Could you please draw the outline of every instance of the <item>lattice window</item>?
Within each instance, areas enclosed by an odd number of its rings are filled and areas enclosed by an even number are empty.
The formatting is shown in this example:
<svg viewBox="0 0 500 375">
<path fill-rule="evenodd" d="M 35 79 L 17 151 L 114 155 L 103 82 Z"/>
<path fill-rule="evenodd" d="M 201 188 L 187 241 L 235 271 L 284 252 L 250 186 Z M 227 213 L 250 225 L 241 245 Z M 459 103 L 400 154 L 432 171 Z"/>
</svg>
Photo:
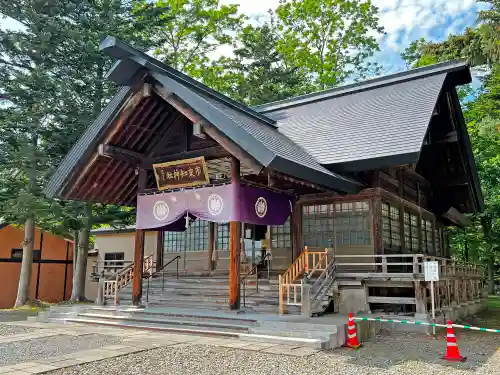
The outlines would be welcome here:
<svg viewBox="0 0 500 375">
<path fill-rule="evenodd" d="M 338 246 L 348 246 L 371 245 L 370 216 L 370 209 L 368 201 L 362 201 L 360 202 L 336 203 L 335 206 L 335 225 L 336 242 Z"/>
<path fill-rule="evenodd" d="M 164 252 L 168 253 L 175 252 L 180 252 L 184 251 L 184 232 L 170 232 L 166 231 L 164 235 Z"/>
<path fill-rule="evenodd" d="M 164 252 L 170 253 L 173 252 L 183 252 L 186 242 L 186 251 L 203 251 L 208 250 L 208 221 L 197 219 L 191 222 L 187 232 L 165 232 L 164 248 Z"/>
<path fill-rule="evenodd" d="M 418 252 L 419 248 L 418 237 L 418 216 L 405 212 L 404 215 L 404 224 L 405 244 L 405 248 L 414 252 Z"/>
<path fill-rule="evenodd" d="M 428 220 L 422 219 L 422 251 L 423 251 L 428 254 L 432 254 L 434 252 L 433 245 L 432 221 Z"/>
<path fill-rule="evenodd" d="M 442 240 L 442 232 L 441 228 L 436 228 L 435 231 L 435 240 L 436 252 L 436 256 L 441 257 L 443 256 L 443 252 L 442 251 L 443 247 Z"/>
<path fill-rule="evenodd" d="M 382 203 L 382 213 L 383 233 L 383 237 L 384 243 L 387 247 L 392 248 L 401 248 L 400 221 L 400 212 L 399 208 L 391 206 L 386 203 Z"/>
<path fill-rule="evenodd" d="M 229 223 L 217 223 L 216 226 L 216 249 L 218 250 L 229 251 L 229 236 L 230 238 L 229 229 Z"/>
<path fill-rule="evenodd" d="M 204 220 L 197 219 L 191 223 L 188 229 L 187 236 L 187 251 L 201 251 L 208 250 L 208 238 L 209 222 Z"/>
<path fill-rule="evenodd" d="M 271 230 L 272 248 L 292 248 L 291 239 L 291 218 L 290 216 L 283 225 L 271 226 Z"/>
<path fill-rule="evenodd" d="M 322 205 L 312 205 L 303 207 L 303 216 L 302 220 L 303 232 L 303 240 L 305 246 L 321 248 L 330 247 L 332 246 L 332 242 L 334 238 L 334 204 L 324 204 Z"/>
</svg>

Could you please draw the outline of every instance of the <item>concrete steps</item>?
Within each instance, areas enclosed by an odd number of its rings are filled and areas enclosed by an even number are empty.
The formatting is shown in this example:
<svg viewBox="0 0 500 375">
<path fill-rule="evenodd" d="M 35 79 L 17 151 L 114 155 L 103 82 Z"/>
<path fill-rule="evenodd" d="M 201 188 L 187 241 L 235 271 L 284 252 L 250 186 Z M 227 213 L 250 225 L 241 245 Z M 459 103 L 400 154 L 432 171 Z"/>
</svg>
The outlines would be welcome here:
<svg viewBox="0 0 500 375">
<path fill-rule="evenodd" d="M 119 327 L 188 334 L 238 338 L 243 341 L 274 343 L 287 345 L 302 346 L 324 349 L 330 349 L 342 345 L 344 340 L 343 327 L 338 331 L 336 324 L 317 324 L 289 321 L 280 321 L 280 317 L 270 315 L 225 313 L 207 310 L 200 311 L 171 308 L 151 308 L 141 309 L 124 307 L 114 308 L 79 305 L 66 307 L 53 307 L 49 311 L 39 315 L 39 320 L 44 321 L 87 324 Z"/>
<path fill-rule="evenodd" d="M 209 275 L 182 275 L 178 278 L 170 272 L 163 275 L 159 273 L 156 277 L 149 279 L 149 286 L 147 280 L 143 280 L 143 303 L 149 307 L 170 307 L 190 309 L 222 310 L 227 309 L 229 296 L 229 282 L 227 274 Z M 255 280 L 247 280 L 245 287 L 245 303 L 243 307 L 243 288 L 242 291 L 242 308 L 249 311 L 271 313 L 279 313 L 279 286 L 276 280 L 259 279 L 258 289 Z M 130 285 L 120 291 L 119 300 L 120 305 L 131 304 L 132 296 L 132 286 Z"/>
</svg>

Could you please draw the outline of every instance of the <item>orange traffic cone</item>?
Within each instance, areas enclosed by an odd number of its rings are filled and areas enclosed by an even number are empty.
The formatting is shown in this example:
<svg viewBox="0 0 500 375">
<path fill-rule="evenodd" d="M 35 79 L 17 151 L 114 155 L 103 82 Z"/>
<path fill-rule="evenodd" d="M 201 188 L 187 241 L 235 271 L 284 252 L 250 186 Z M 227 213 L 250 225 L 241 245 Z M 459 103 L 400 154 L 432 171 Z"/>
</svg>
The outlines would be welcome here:
<svg viewBox="0 0 500 375">
<path fill-rule="evenodd" d="M 348 325 L 347 334 L 347 341 L 345 346 L 352 349 L 357 349 L 361 347 L 363 345 L 358 342 L 357 335 L 356 326 L 354 322 L 353 314 L 349 313 Z"/>
<path fill-rule="evenodd" d="M 441 358 L 448 361 L 457 362 L 462 362 L 466 361 L 466 357 L 462 357 L 460 354 L 451 320 L 448 320 L 447 325 L 447 335 L 446 339 L 447 343 L 446 354 Z"/>
</svg>

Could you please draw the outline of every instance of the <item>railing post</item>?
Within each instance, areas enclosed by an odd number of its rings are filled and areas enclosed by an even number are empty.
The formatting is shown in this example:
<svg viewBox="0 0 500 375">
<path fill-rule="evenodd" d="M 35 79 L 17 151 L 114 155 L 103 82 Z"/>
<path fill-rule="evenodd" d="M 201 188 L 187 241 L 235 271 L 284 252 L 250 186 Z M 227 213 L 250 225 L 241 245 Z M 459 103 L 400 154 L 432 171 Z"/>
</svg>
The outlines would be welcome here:
<svg viewBox="0 0 500 375">
<path fill-rule="evenodd" d="M 311 309 L 310 287 L 309 283 L 304 282 L 304 279 L 301 279 L 301 314 L 308 317 L 312 316 Z"/>
<path fill-rule="evenodd" d="M 414 255 L 413 258 L 413 274 L 418 274 L 419 272 L 419 266 L 418 261 L 419 263 L 419 257 L 418 255 Z"/>
<path fill-rule="evenodd" d="M 388 273 L 388 269 L 387 258 L 384 254 L 384 256 L 382 256 L 382 272 L 384 273 Z"/>
<path fill-rule="evenodd" d="M 104 274 L 104 270 L 103 270 L 99 278 L 98 294 L 96 302 L 97 305 L 102 306 L 104 305 L 104 300 L 105 302 L 104 295 L 105 281 Z"/>
<path fill-rule="evenodd" d="M 256 286 L 256 293 L 258 293 L 258 268 L 255 269 Z"/>
<path fill-rule="evenodd" d="M 246 279 L 243 279 L 243 284 L 242 282 L 243 290 L 243 307 L 246 307 Z"/>
<path fill-rule="evenodd" d="M 162 272 L 162 291 L 164 291 L 164 273 L 165 273 L 164 269 L 160 272 Z"/>
<path fill-rule="evenodd" d="M 118 287 L 119 277 L 119 273 L 117 273 L 115 279 L 115 283 L 114 298 L 114 302 L 116 306 L 118 303 Z"/>
<path fill-rule="evenodd" d="M 282 281 L 282 277 L 280 274 L 278 279 L 279 285 L 279 310 L 280 314 L 283 314 L 284 312 L 283 298 Z"/>
<path fill-rule="evenodd" d="M 179 278 L 179 258 L 180 260 L 179 256 L 177 259 L 176 266 L 176 277 L 178 281 Z"/>
</svg>

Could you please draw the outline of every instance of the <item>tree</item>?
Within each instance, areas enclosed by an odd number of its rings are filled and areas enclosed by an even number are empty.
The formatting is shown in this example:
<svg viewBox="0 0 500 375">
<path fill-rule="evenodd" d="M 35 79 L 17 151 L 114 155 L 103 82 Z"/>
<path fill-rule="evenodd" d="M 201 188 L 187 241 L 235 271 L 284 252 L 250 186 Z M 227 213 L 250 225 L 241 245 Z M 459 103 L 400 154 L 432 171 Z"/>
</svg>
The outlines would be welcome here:
<svg viewBox="0 0 500 375">
<path fill-rule="evenodd" d="M 221 57 L 216 61 L 202 66 L 191 73 L 206 84 L 238 101 L 251 105 L 255 105 L 280 100 L 312 91 L 312 87 L 303 71 L 296 67 L 288 66 L 282 55 L 276 50 L 277 42 L 281 37 L 271 13 L 271 20 L 260 26 L 246 25 L 236 37 L 236 47 L 233 51 L 234 57 Z"/>
<path fill-rule="evenodd" d="M 450 230 L 450 241 L 455 256 L 465 260 L 472 254 L 474 259 L 483 261 L 488 267 L 489 292 L 494 293 L 495 266 L 500 255 L 500 161 L 498 157 L 500 150 L 500 0 L 488 0 L 492 7 L 479 13 L 477 27 L 465 29 L 463 34 L 451 36 L 443 42 L 433 43 L 421 39 L 412 43 L 402 56 L 410 67 L 424 66 L 432 63 L 454 59 L 464 59 L 471 65 L 477 67 L 486 66 L 488 73 L 483 80 L 481 89 L 476 93 L 474 98 L 465 104 L 465 114 L 479 176 L 481 181 L 485 203 L 485 211 L 471 217 L 474 224 L 463 233 L 457 230 Z M 469 245 L 465 252 L 465 242 Z"/>
<path fill-rule="evenodd" d="M 143 17 L 139 19 L 146 22 L 147 26 L 144 31 L 155 47 L 153 55 L 174 68 L 188 74 L 192 71 L 197 69 L 207 56 L 221 46 L 232 44 L 234 36 L 241 26 L 246 17 L 237 14 L 238 5 L 220 5 L 219 0 L 158 0 L 154 3 L 144 0 L 141 5 L 137 5 L 137 11 L 145 11 L 156 12 L 157 17 Z"/>
<path fill-rule="evenodd" d="M 315 84 L 317 88 L 323 89 L 343 83 L 347 77 L 363 77 L 377 71 L 377 64 L 368 60 L 379 48 L 376 38 L 377 34 L 383 33 L 383 28 L 379 25 L 377 13 L 378 9 L 368 0 L 282 0 L 276 11 L 279 27 L 284 36 L 278 41 L 278 51 L 282 54 L 289 65 L 298 67 L 303 70 Z"/>
<path fill-rule="evenodd" d="M 93 118 L 97 117 L 103 105 L 114 92 L 115 87 L 104 81 L 103 76 L 112 63 L 99 52 L 99 41 L 110 33 L 132 41 L 144 40 L 135 36 L 143 29 L 135 20 L 139 17 L 149 19 L 149 9 L 137 9 L 137 1 L 106 0 L 92 1 L 27 0 L 14 3 L 5 1 L 0 1 L 0 14 L 13 18 L 23 26 L 17 31 L 0 31 L 0 88 L 3 104 L 0 120 L 0 143 L 3 147 L 0 157 L 7 161 L 0 166 L 0 176 L 7 177 L 0 182 L 1 208 L 3 220 L 19 224 L 24 223 L 25 237 L 17 305 L 24 304 L 28 298 L 28 288 L 30 283 L 34 229 L 36 225 L 43 229 L 67 235 L 80 231 L 78 250 L 79 255 L 72 300 L 84 300 L 86 263 L 89 238 L 89 229 L 94 221 L 91 204 L 71 203 L 50 200 L 43 196 L 42 189 L 44 183 L 69 149 Z M 112 212 L 123 211 L 115 207 L 109 207 Z M 130 210 L 123 210 L 130 217 Z"/>
<path fill-rule="evenodd" d="M 5 165 L 2 166 L 4 178 L 1 189 L 4 199 L 0 202 L 2 214 L 6 221 L 24 225 L 23 253 L 18 290 L 15 307 L 27 303 L 32 269 L 32 255 L 37 212 L 45 210 L 49 205 L 42 195 L 40 170 L 44 169 L 46 162 L 41 145 L 41 134 L 51 120 L 57 100 L 57 92 L 56 77 L 60 68 L 55 59 L 57 45 L 63 36 L 57 28 L 58 16 L 64 14 L 67 10 L 64 2 L 55 0 L 46 2 L 28 0 L 15 2 L 0 1 L 0 14 L 12 17 L 21 23 L 23 27 L 20 31 L 0 30 L 0 91 L 3 97 L 1 120 L 0 124 Z"/>
<path fill-rule="evenodd" d="M 70 13 L 66 16 L 71 26 L 65 28 L 66 38 L 62 43 L 58 60 L 65 69 L 59 78 L 65 81 L 66 95 L 60 111 L 51 123 L 44 135 L 47 140 L 47 152 L 50 156 L 51 168 L 46 172 L 50 175 L 84 130 L 100 113 L 104 104 L 115 92 L 116 88 L 109 80 L 105 80 L 104 75 L 112 65 L 112 61 L 99 51 L 99 42 L 109 34 L 146 48 L 150 46 L 145 31 L 147 25 L 153 25 L 158 11 L 167 9 L 163 7 L 143 7 L 143 1 L 101 0 L 99 1 L 74 1 Z M 72 301 L 84 301 L 90 230 L 94 224 L 100 224 L 104 218 L 112 223 L 130 223 L 132 211 L 115 206 L 104 206 L 104 209 L 97 209 L 90 203 L 68 202 L 57 202 L 52 208 L 59 219 L 53 220 L 67 231 L 78 233 L 78 246 L 75 272 L 73 278 Z M 70 103 L 77 103 L 76 107 Z"/>
</svg>

